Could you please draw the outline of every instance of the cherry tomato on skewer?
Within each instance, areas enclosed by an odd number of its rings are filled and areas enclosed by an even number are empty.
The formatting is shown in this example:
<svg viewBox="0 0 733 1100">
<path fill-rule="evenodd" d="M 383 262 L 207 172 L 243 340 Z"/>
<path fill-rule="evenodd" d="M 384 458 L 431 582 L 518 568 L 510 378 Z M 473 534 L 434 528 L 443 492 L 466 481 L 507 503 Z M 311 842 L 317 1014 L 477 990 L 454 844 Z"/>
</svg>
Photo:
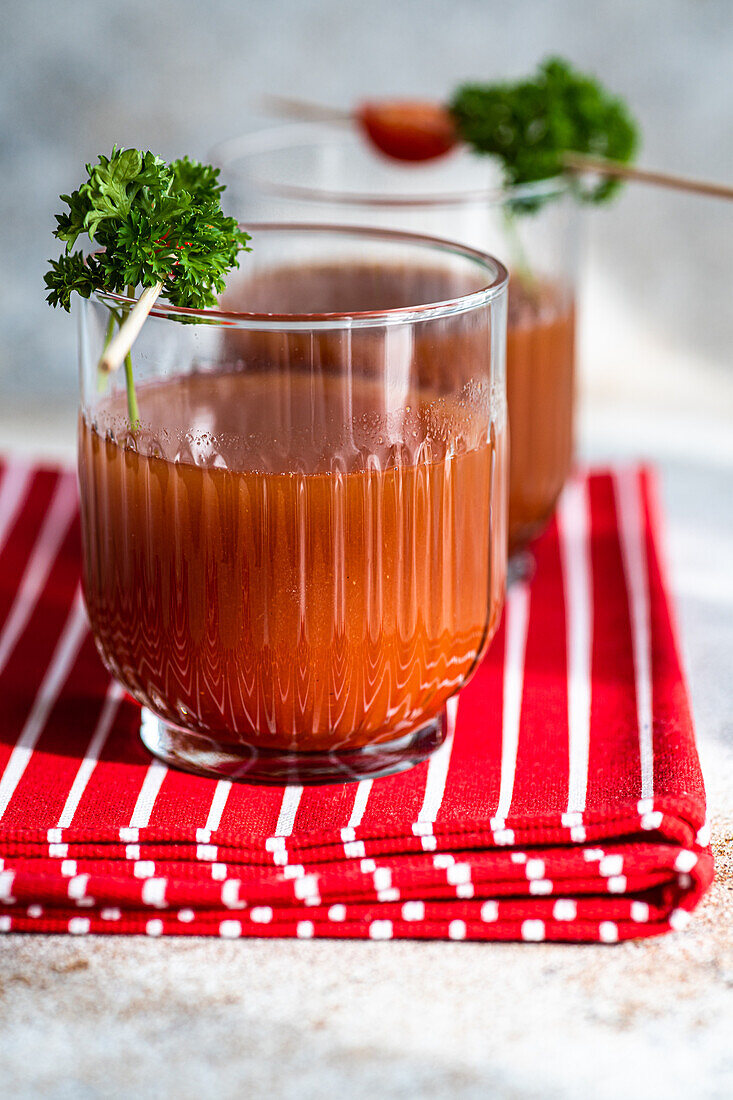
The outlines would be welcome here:
<svg viewBox="0 0 733 1100">
<path fill-rule="evenodd" d="M 363 103 L 355 113 L 355 117 L 373 145 L 384 154 L 394 159 L 406 161 L 420 161 L 434 159 L 447 154 L 459 140 L 449 110 L 439 104 L 425 101 L 382 101 Z"/>
</svg>

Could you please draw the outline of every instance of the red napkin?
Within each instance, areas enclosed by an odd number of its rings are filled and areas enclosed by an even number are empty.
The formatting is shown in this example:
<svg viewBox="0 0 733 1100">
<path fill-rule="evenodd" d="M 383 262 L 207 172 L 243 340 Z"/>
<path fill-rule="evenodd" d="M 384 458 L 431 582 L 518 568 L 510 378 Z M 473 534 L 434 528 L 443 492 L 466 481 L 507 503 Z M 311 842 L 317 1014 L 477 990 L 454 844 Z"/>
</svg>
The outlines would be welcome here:
<svg viewBox="0 0 733 1100">
<path fill-rule="evenodd" d="M 647 470 L 627 469 L 576 476 L 566 488 L 555 522 L 533 549 L 537 567 L 531 582 L 512 585 L 501 630 L 474 678 L 449 709 L 454 732 L 431 760 L 400 776 L 340 786 L 267 788 L 192 777 L 151 760 L 138 740 L 140 709 L 110 681 L 96 654 L 79 590 L 80 539 L 74 474 L 8 463 L 2 470 L 0 487 L 0 930 L 258 936 L 598 941 L 609 942 L 682 928 L 713 877 L 703 785 L 660 556 L 654 477 Z"/>
</svg>

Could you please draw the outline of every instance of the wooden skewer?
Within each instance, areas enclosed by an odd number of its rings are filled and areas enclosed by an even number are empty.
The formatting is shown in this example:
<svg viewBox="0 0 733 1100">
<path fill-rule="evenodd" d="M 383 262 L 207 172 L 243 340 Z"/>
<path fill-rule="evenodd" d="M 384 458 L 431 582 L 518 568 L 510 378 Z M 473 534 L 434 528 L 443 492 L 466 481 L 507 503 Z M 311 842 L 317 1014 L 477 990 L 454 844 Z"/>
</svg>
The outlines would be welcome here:
<svg viewBox="0 0 733 1100">
<path fill-rule="evenodd" d="M 573 173 L 590 172 L 612 177 L 656 185 L 717 198 L 733 199 L 733 186 L 695 179 L 672 174 L 642 169 L 597 157 L 568 152 L 563 158 L 564 166 Z"/>
<path fill-rule="evenodd" d="M 111 372 L 119 368 L 130 350 L 163 287 L 163 281 L 145 289 L 116 334 L 110 342 L 99 361 L 99 369 L 104 372 Z"/>
<path fill-rule="evenodd" d="M 282 116 L 305 121 L 316 121 L 349 122 L 354 117 L 349 113 L 329 106 L 280 95 L 269 94 L 261 98 L 261 103 L 266 111 Z"/>
<path fill-rule="evenodd" d="M 638 168 L 602 158 L 569 152 L 562 158 L 566 169 L 576 174 L 591 172 L 601 175 L 656 185 L 717 198 L 733 199 L 733 186 L 666 173 Z M 300 120 L 345 122 L 354 120 L 354 115 L 331 107 L 298 99 L 276 95 L 267 95 L 263 101 L 265 108 L 277 114 Z"/>
</svg>

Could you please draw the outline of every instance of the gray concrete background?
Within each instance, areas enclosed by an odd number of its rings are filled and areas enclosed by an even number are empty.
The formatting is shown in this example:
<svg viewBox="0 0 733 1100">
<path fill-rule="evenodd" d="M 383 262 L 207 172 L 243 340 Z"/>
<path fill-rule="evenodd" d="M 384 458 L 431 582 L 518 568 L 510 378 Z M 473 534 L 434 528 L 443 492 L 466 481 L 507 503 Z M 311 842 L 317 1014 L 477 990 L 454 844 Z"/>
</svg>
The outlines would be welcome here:
<svg viewBox="0 0 733 1100">
<path fill-rule="evenodd" d="M 581 450 L 588 459 L 650 457 L 662 472 L 670 557 L 713 827 L 718 879 L 686 933 L 612 948 L 510 945 L 239 942 L 0 936 L 0 1096 L 57 1100 L 176 1097 L 399 1098 L 423 1097 L 693 1100 L 733 1096 L 733 746 L 733 398 L 731 281 L 733 206 L 631 187 L 611 210 L 589 214 L 583 286 Z M 0 13 L 0 450 L 73 460 L 75 361 L 73 322 L 43 304 L 42 277 L 59 193 L 78 184 L 82 163 L 116 142 L 202 156 L 213 143 L 256 124 L 250 105 L 265 89 L 344 104 L 376 91 L 440 95 L 467 76 L 520 75 L 553 50 L 596 72 L 628 98 L 642 121 L 647 165 L 733 180 L 733 5 L 727 0 L 374 0 L 361 6 L 346 0 L 51 2 L 5 0 Z"/>
<path fill-rule="evenodd" d="M 345 107 L 374 92 L 442 97 L 464 79 L 523 75 L 553 51 L 598 74 L 630 102 L 640 121 L 644 138 L 643 161 L 650 166 L 716 178 L 733 179 L 733 5 L 727 0 L 398 0 L 207 0 L 96 0 L 4 0 L 0 48 L 0 375 L 4 401 L 46 412 L 48 403 L 70 407 L 74 398 L 74 326 L 43 303 L 42 277 L 47 257 L 59 250 L 51 235 L 59 194 L 79 184 L 82 164 L 117 144 L 151 147 L 163 155 L 205 155 L 212 144 L 257 124 L 256 101 L 263 91 L 300 95 Z M 586 364 L 628 329 L 649 334 L 700 369 L 729 379 L 733 323 L 730 307 L 733 206 L 636 186 L 611 208 L 588 216 L 585 291 L 593 332 L 585 331 Z"/>
</svg>

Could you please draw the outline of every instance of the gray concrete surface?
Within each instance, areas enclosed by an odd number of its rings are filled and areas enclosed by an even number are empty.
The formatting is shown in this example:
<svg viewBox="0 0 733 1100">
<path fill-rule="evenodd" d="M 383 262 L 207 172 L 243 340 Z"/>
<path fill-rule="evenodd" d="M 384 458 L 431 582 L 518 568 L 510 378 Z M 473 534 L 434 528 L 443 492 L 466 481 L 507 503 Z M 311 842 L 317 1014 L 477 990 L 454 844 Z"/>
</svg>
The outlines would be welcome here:
<svg viewBox="0 0 733 1100">
<path fill-rule="evenodd" d="M 222 1097 L 343 1098 L 536 1098 L 540 1100 L 703 1097 L 729 1097 L 733 1078 L 730 1007 L 733 972 L 730 938 L 712 935 L 722 900 L 717 896 L 683 936 L 611 948 L 456 944 L 278 943 L 28 938 L 2 941 L 0 1000 L 5 1096 L 74 1100 L 100 1097 L 177 1098 Z"/>
</svg>

